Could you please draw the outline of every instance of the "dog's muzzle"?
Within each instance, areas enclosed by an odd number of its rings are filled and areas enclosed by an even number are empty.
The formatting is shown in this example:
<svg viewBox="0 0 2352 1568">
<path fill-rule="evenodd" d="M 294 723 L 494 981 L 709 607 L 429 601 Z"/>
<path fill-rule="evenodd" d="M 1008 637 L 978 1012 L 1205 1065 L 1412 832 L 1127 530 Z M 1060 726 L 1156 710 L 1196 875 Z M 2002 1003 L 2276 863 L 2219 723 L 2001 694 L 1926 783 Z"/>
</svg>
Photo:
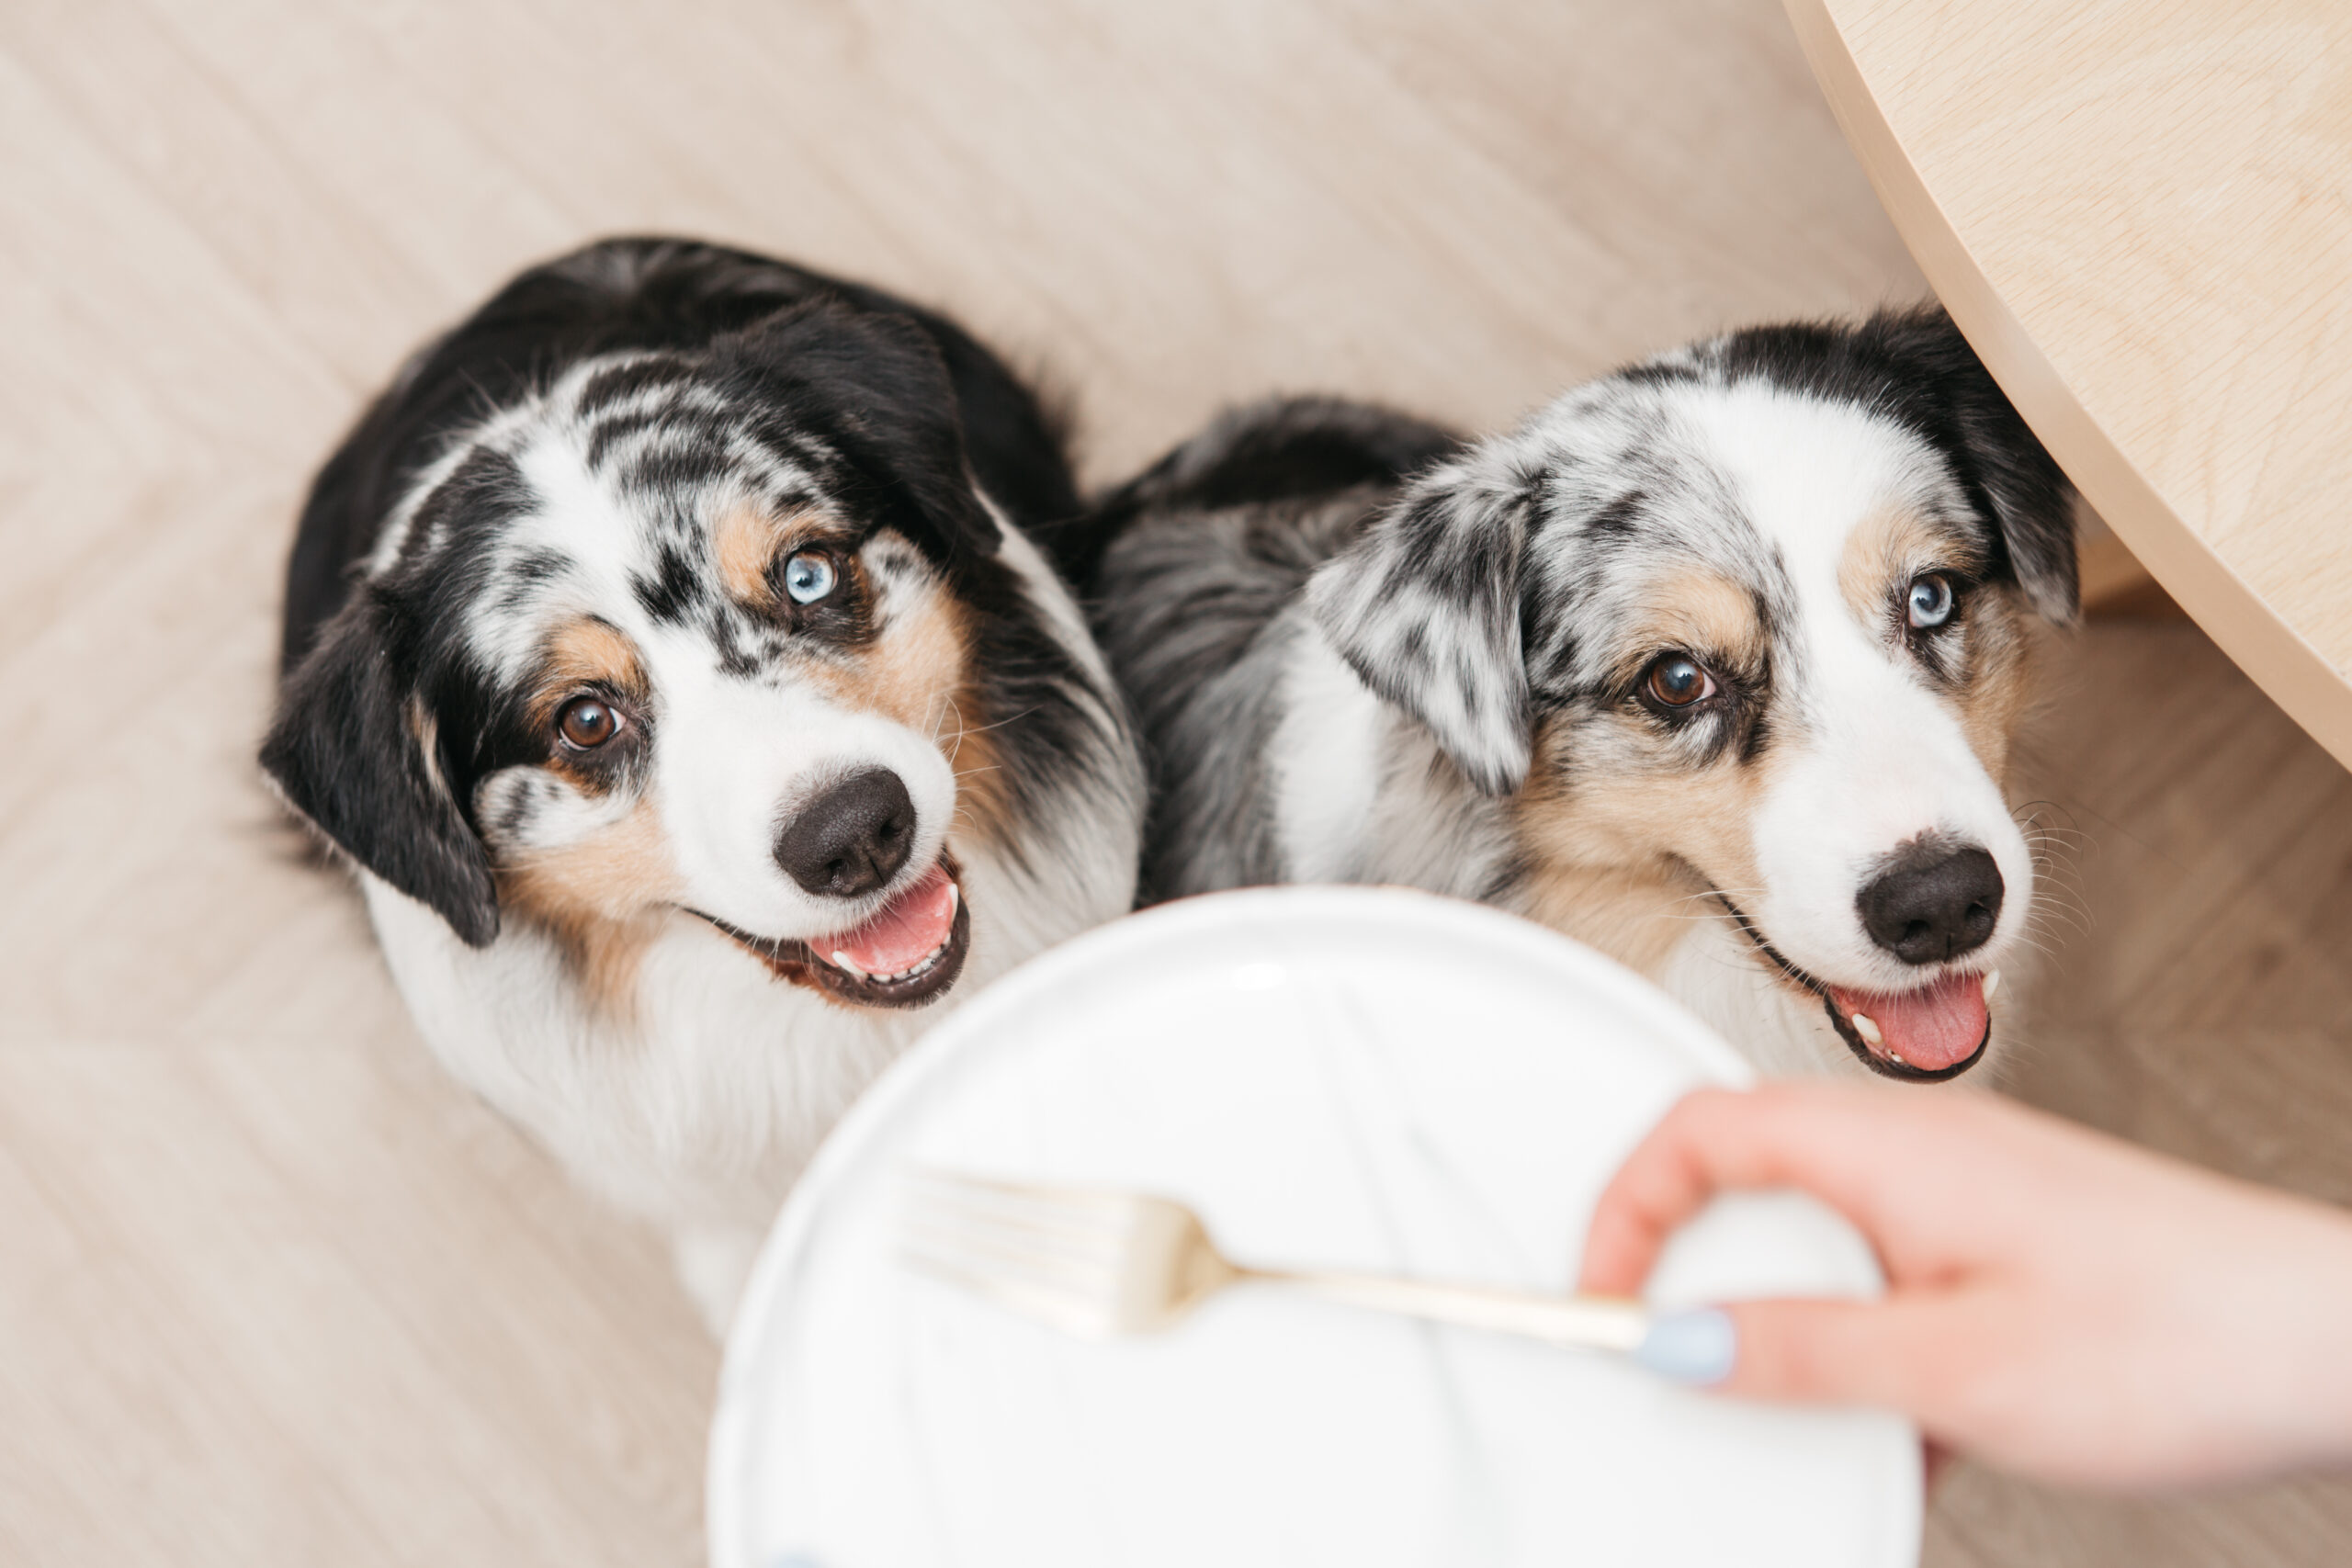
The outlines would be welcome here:
<svg viewBox="0 0 2352 1568">
<path fill-rule="evenodd" d="M 922 1005 L 944 994 L 959 976 L 969 949 L 970 917 L 954 863 L 944 856 L 859 926 L 835 935 L 813 940 L 762 938 L 700 910 L 693 911 L 762 961 L 780 979 L 809 985 L 842 1001 L 857 1006 L 899 1008 Z"/>
<path fill-rule="evenodd" d="M 1956 1078 L 1982 1061 L 1993 1034 L 1988 1003 L 1998 985 L 1998 973 L 1951 973 L 1910 992 L 1880 995 L 1832 987 L 1785 958 L 1728 897 L 1711 889 L 1742 933 L 1787 981 L 1820 998 L 1834 1032 L 1861 1063 L 1879 1076 L 1908 1083 L 1935 1083 Z"/>
</svg>

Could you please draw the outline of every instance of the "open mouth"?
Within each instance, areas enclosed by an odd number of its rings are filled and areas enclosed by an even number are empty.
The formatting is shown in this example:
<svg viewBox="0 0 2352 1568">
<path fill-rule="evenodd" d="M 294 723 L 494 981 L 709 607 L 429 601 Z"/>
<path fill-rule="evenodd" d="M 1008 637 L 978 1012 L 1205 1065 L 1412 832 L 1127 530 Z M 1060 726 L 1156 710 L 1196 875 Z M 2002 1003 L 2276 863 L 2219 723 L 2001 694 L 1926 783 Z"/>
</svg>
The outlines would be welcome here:
<svg viewBox="0 0 2352 1568">
<path fill-rule="evenodd" d="M 1834 1031 L 1860 1062 L 1881 1076 L 1905 1082 L 1940 1082 L 1959 1077 L 1982 1059 L 1992 1037 L 1989 1001 L 1998 985 L 1998 973 L 1949 973 L 1914 990 L 1894 993 L 1867 992 L 1826 985 L 1791 963 L 1766 940 L 1743 911 L 1718 892 L 1716 896 L 1754 946 L 1776 965 L 1785 979 L 1821 998 Z"/>
<path fill-rule="evenodd" d="M 944 857 L 861 925 L 833 936 L 810 940 L 760 938 L 705 913 L 701 916 L 765 964 L 778 978 L 811 985 L 843 1002 L 862 1006 L 895 1008 L 919 1006 L 944 993 L 960 975 L 969 946 L 969 915 L 954 866 Z"/>
</svg>

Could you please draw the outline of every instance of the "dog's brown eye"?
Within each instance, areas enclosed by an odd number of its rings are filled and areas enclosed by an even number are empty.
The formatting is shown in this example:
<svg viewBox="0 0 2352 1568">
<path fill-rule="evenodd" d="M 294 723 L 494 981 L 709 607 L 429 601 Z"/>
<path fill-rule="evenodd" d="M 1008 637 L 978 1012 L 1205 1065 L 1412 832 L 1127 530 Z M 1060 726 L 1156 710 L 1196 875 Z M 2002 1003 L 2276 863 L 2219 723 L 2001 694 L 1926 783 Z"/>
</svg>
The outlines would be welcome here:
<svg viewBox="0 0 2352 1568">
<path fill-rule="evenodd" d="M 1704 667 L 1687 656 L 1675 654 L 1662 657 L 1651 666 L 1645 683 L 1648 694 L 1655 701 L 1669 708 L 1686 707 L 1713 694 L 1717 688 Z"/>
<path fill-rule="evenodd" d="M 619 716 L 602 700 L 592 696 L 583 696 L 573 700 L 563 708 L 558 721 L 559 733 L 569 745 L 584 750 L 599 747 L 610 739 L 620 728 Z"/>
</svg>

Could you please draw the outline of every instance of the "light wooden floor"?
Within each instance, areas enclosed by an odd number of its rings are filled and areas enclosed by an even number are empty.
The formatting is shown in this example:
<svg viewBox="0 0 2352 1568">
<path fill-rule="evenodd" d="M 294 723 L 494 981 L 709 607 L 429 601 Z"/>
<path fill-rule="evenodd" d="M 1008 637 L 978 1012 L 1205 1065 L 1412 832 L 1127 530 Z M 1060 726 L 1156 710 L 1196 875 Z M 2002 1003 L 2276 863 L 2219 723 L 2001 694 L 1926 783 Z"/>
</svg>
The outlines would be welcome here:
<svg viewBox="0 0 2352 1568">
<path fill-rule="evenodd" d="M 249 759 L 267 705 L 277 573 L 306 471 L 401 351 L 527 260 L 616 229 L 694 231 L 858 273 L 955 309 L 1072 396 L 1091 479 L 1116 476 L 1228 400 L 1279 389 L 1339 388 L 1488 425 L 1580 376 L 1722 324 L 1914 297 L 1922 287 L 1825 112 L 1772 0 L 1224 0 L 1170 6 L 1052 0 L 622 5 L 615 0 L 10 0 L 0 32 L 0 1562 L 37 1564 L 684 1564 L 696 1561 L 700 1447 L 716 1362 L 650 1240 L 570 1192 L 542 1157 L 423 1060 L 346 891 L 277 819 Z M 2109 624 L 2075 642 L 2035 767 L 2074 855 L 2085 931 L 2063 928 L 2024 1090 L 2072 1112 L 2211 1162 L 2352 1200 L 2352 784 L 2186 626 Z M 2352 1486 L 2310 1485 L 2187 1506 L 2084 1503 L 1963 1472 L 1938 1505 L 1931 1563 L 2316 1563 L 2352 1560 Z"/>
</svg>

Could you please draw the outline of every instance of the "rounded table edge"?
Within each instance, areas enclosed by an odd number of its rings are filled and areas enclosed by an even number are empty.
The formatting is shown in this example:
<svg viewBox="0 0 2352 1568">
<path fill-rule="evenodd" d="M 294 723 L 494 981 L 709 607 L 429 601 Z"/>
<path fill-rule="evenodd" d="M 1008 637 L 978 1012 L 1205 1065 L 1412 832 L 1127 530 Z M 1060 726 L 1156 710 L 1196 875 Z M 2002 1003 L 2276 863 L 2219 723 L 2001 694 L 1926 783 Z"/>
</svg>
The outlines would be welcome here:
<svg viewBox="0 0 2352 1568">
<path fill-rule="evenodd" d="M 2092 506 L 2160 584 L 2250 679 L 2338 762 L 2352 771 L 2352 682 L 2269 606 L 2164 499 L 2077 399 L 1988 278 L 1962 235 L 1928 186 L 1873 93 L 1826 0 L 1783 0 L 1783 6 L 1814 75 L 1894 227 L 1953 320 L 2006 394 Z"/>
</svg>

